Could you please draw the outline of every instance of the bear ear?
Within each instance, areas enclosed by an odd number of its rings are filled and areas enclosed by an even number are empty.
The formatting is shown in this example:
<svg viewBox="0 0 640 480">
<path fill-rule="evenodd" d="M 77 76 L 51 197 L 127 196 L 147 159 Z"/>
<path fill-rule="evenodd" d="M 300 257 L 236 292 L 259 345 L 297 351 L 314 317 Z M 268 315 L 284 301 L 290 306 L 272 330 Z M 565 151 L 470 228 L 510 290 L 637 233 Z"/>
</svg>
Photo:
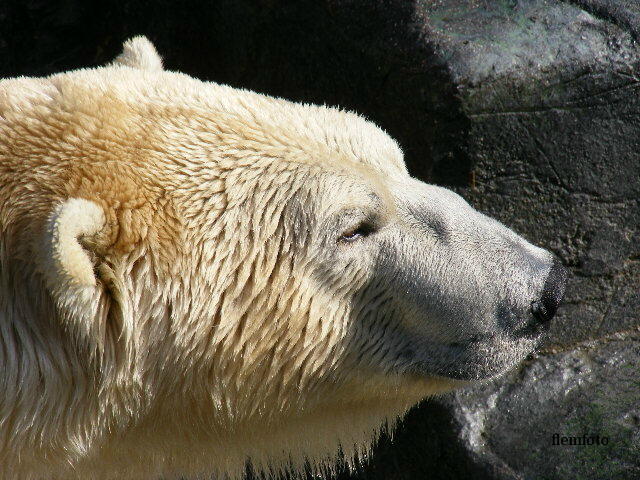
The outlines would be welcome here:
<svg viewBox="0 0 640 480">
<path fill-rule="evenodd" d="M 163 70 L 162 61 L 153 44 L 144 36 L 137 36 L 124 42 L 122 53 L 114 60 L 113 65 L 121 65 L 143 70 L 154 71 L 159 71 Z"/>
<path fill-rule="evenodd" d="M 95 298 L 98 293 L 91 252 L 82 246 L 81 241 L 98 233 L 106 226 L 104 210 L 94 202 L 83 199 L 73 198 L 67 200 L 56 208 L 49 218 L 38 249 L 40 269 L 43 274 L 46 285 L 60 307 L 66 310 L 73 309 L 80 309 Z"/>
</svg>

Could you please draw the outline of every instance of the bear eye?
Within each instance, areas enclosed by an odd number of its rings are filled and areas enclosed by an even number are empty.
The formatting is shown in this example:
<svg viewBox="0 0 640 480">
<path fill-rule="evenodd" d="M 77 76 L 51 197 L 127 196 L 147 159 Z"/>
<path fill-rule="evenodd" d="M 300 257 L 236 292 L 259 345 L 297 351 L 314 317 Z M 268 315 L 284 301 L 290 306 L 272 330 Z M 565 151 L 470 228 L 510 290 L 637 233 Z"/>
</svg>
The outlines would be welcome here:
<svg viewBox="0 0 640 480">
<path fill-rule="evenodd" d="M 346 231 L 339 237 L 339 241 L 346 243 L 351 243 L 361 238 L 363 238 L 373 233 L 374 233 L 375 229 L 374 225 L 370 223 L 366 222 L 361 222 L 357 227 L 350 229 Z"/>
</svg>

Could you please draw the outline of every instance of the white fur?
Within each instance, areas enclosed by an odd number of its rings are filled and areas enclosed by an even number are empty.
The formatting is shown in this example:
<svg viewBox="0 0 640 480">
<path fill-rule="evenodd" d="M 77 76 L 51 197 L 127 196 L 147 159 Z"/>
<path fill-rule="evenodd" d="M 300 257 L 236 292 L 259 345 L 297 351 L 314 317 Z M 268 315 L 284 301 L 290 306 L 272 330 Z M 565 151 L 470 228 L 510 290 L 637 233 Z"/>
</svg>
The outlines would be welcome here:
<svg viewBox="0 0 640 480">
<path fill-rule="evenodd" d="M 46 232 L 42 241 L 43 274 L 50 289 L 74 289 L 78 287 L 95 287 L 95 280 L 92 263 L 87 253 L 80 244 L 80 237 L 95 235 L 104 227 L 105 219 L 103 210 L 93 202 L 82 199 L 72 198 L 57 207 L 54 211 L 48 223 Z"/>
<path fill-rule="evenodd" d="M 538 336 L 518 334 L 528 325 L 531 302 L 540 292 L 552 257 L 473 209 L 455 193 L 419 182 L 408 175 L 400 148 L 387 134 L 358 115 L 332 108 L 297 104 L 161 70 L 160 58 L 146 38 L 127 41 L 122 55 L 108 67 L 62 73 L 43 79 L 22 78 L 0 81 L 0 479 L 108 479 L 241 478 L 247 461 L 263 472 L 331 468 L 340 449 L 349 464 L 366 455 L 374 438 L 423 397 L 500 373 L 519 361 L 533 348 Z"/>
<path fill-rule="evenodd" d="M 112 62 L 117 65 L 121 65 L 149 71 L 160 71 L 163 69 L 162 60 L 152 43 L 145 37 L 141 36 L 137 36 L 125 42 L 123 46 L 123 52 Z"/>
</svg>

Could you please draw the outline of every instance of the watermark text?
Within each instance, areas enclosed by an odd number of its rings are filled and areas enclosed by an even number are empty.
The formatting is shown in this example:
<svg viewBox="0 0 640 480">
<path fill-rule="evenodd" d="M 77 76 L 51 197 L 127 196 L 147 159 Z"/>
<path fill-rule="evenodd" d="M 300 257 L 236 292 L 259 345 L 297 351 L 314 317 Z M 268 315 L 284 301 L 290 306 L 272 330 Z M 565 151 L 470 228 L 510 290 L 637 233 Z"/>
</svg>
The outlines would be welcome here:
<svg viewBox="0 0 640 480">
<path fill-rule="evenodd" d="M 589 435 L 585 434 L 581 436 L 566 436 L 556 433 L 552 435 L 552 445 L 565 446 L 574 446 L 597 445 L 609 445 L 609 437 L 596 434 L 597 435 Z"/>
</svg>

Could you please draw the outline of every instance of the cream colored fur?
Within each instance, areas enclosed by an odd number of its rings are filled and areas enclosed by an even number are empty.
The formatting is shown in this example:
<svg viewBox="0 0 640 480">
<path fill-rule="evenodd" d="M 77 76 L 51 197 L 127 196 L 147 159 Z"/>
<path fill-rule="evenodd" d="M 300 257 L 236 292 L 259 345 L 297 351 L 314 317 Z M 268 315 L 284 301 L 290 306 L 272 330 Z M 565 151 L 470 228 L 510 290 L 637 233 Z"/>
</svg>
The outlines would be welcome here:
<svg viewBox="0 0 640 480">
<path fill-rule="evenodd" d="M 114 60 L 114 65 L 121 65 L 151 71 L 161 71 L 163 68 L 161 59 L 152 43 L 145 37 L 139 36 L 125 42 L 123 46 L 123 52 Z"/>
<path fill-rule="evenodd" d="M 352 250 L 331 223 L 340 212 L 368 208 L 375 193 L 377 222 L 409 228 L 396 192 L 413 188 L 397 144 L 371 123 L 354 114 L 330 108 L 297 104 L 164 71 L 150 41 L 140 37 L 125 43 L 123 54 L 108 67 L 64 73 L 43 79 L 21 78 L 0 81 L 0 479 L 73 479 L 240 478 L 248 460 L 261 470 L 301 469 L 307 459 L 317 469 L 332 465 L 340 445 L 348 461 L 368 449 L 378 432 L 422 398 L 451 387 L 457 382 L 400 368 L 402 357 L 394 326 L 383 333 L 367 325 L 388 325 L 393 316 L 409 330 L 419 320 L 414 308 L 393 303 L 400 300 L 374 293 L 377 283 L 400 280 L 384 270 L 378 256 Z M 447 328 L 429 338 L 443 338 L 459 328 Z M 516 355 L 521 358 L 531 346 L 522 344 Z M 521 278 L 522 289 L 539 288 Z M 486 287 L 487 297 L 503 290 Z M 433 186 L 433 198 L 446 198 Z"/>
</svg>

